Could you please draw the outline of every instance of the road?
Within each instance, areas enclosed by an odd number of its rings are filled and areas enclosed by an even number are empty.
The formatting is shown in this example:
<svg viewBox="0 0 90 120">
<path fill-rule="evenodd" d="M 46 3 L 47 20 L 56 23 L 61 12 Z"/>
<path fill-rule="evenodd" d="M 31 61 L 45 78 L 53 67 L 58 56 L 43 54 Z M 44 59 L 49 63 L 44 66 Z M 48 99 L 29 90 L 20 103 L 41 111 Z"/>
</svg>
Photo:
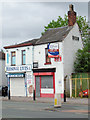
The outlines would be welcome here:
<svg viewBox="0 0 90 120">
<path fill-rule="evenodd" d="M 5 118 L 88 118 L 88 105 L 76 105 L 66 104 L 62 104 L 62 107 L 60 108 L 55 109 L 53 108 L 53 104 L 51 103 L 42 103 L 32 102 L 34 101 L 30 102 L 23 102 L 7 101 L 2 101 L 2 117 Z"/>
</svg>

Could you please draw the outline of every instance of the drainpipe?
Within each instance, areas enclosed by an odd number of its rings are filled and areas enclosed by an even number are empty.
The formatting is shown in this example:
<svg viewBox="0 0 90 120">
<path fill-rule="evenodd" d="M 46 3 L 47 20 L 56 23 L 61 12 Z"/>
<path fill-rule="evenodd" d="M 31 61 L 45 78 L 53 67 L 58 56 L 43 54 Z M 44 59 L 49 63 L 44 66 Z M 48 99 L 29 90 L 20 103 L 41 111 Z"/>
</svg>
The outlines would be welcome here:
<svg viewBox="0 0 90 120">
<path fill-rule="evenodd" d="M 32 72 L 32 76 L 33 88 L 33 99 L 35 102 L 35 85 L 34 81 L 33 70 Z M 33 68 L 34 56 L 34 46 L 32 46 L 32 70 Z"/>
</svg>

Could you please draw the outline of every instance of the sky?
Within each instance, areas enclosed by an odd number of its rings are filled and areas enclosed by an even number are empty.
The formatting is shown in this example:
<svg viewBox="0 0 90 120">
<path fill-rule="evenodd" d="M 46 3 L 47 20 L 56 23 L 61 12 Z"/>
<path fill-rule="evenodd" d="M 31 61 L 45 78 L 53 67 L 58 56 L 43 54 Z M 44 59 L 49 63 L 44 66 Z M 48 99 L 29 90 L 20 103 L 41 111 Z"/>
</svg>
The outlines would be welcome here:
<svg viewBox="0 0 90 120">
<path fill-rule="evenodd" d="M 4 46 L 10 45 L 23 42 L 26 41 L 36 38 L 38 38 L 41 36 L 41 32 L 45 31 L 44 30 L 44 26 L 48 25 L 48 22 L 49 24 L 51 20 L 55 20 L 59 17 L 58 16 L 64 17 L 65 13 L 66 15 L 69 9 L 69 4 L 73 4 L 74 5 L 74 9 L 77 13 L 78 16 L 86 16 L 86 17 L 88 21 L 88 2 L 2 2 L 0 5 L 0 25 L 2 29 L 0 29 L 0 48 L 2 48 Z"/>
</svg>

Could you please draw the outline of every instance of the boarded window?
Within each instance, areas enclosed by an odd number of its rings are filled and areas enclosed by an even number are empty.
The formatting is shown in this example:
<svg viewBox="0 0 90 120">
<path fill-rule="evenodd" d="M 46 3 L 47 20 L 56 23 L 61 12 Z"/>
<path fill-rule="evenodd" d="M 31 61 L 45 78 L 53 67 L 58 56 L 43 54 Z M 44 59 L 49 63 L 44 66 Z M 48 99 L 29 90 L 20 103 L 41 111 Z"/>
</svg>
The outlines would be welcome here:
<svg viewBox="0 0 90 120">
<path fill-rule="evenodd" d="M 53 76 L 41 76 L 41 88 L 53 88 Z"/>
</svg>

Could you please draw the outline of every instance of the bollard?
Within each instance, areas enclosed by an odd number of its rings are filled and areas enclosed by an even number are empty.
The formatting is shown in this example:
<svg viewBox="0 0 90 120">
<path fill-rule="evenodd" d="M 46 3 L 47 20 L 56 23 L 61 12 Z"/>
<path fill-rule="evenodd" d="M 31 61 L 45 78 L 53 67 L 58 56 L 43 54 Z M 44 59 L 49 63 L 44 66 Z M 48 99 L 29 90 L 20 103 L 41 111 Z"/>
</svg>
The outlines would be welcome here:
<svg viewBox="0 0 90 120">
<path fill-rule="evenodd" d="M 8 92 L 8 98 L 10 101 L 10 89 Z"/>
<path fill-rule="evenodd" d="M 35 90 L 33 90 L 33 99 L 35 102 Z"/>
<path fill-rule="evenodd" d="M 57 93 L 56 93 L 54 97 L 54 108 L 61 108 L 61 95 Z"/>
<path fill-rule="evenodd" d="M 66 102 L 66 93 L 64 89 L 64 102 Z"/>
</svg>

